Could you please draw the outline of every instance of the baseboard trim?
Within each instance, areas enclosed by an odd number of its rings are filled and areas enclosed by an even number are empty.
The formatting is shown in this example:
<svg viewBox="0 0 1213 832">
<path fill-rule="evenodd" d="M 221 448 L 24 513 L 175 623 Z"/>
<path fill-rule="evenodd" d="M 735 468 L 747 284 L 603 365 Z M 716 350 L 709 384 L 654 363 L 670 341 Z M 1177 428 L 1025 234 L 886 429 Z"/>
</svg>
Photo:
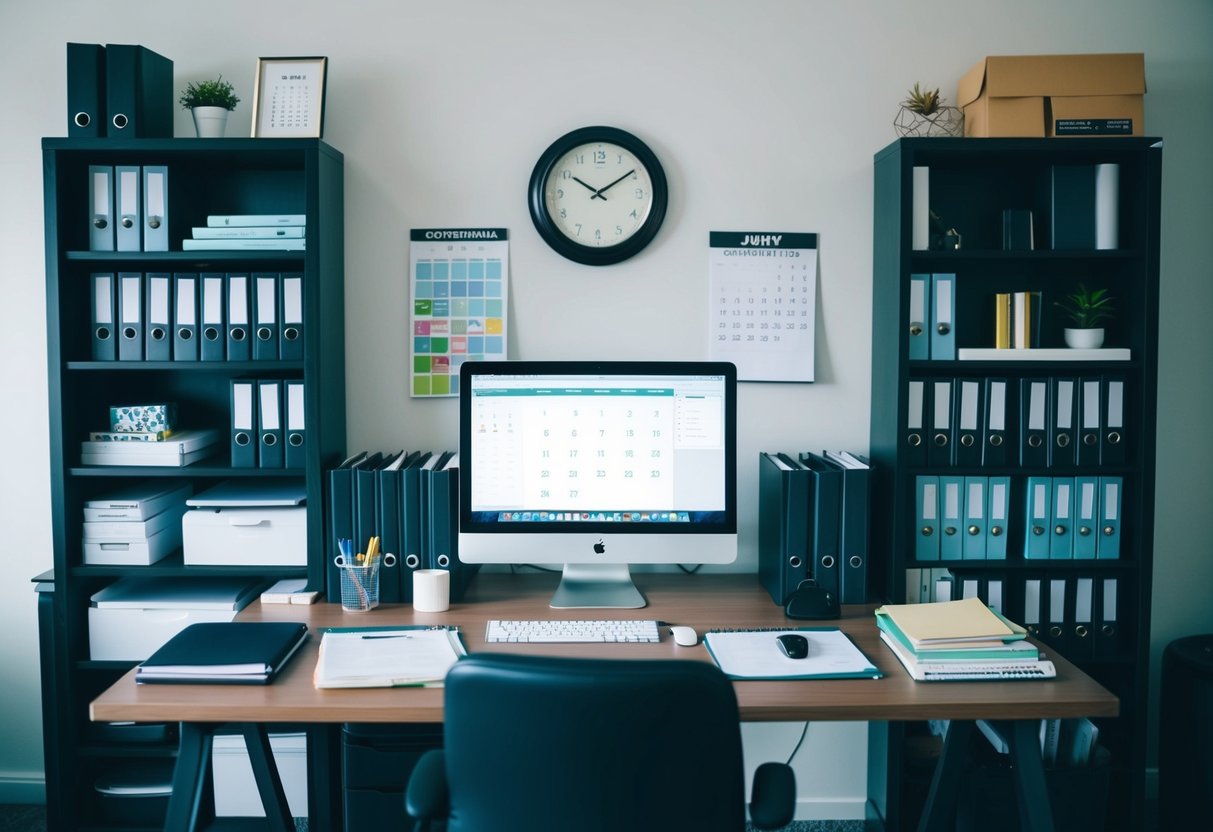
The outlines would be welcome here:
<svg viewBox="0 0 1213 832">
<path fill-rule="evenodd" d="M 43 772 L 29 773 L 10 773 L 0 773 L 0 803 L 13 804 L 35 804 L 44 805 L 46 801 L 45 778 Z"/>
</svg>

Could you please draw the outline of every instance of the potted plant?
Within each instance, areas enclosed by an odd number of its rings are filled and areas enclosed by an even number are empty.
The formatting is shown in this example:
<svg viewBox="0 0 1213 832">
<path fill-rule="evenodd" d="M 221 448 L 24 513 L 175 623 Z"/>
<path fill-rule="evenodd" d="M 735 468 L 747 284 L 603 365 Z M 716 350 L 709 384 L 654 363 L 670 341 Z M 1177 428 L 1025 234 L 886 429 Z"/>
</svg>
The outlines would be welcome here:
<svg viewBox="0 0 1213 832">
<path fill-rule="evenodd" d="M 897 134 L 901 136 L 961 136 L 963 131 L 963 115 L 958 108 L 946 105 L 937 88 L 933 90 L 923 88 L 916 82 L 901 104 L 894 120 L 894 127 Z"/>
<path fill-rule="evenodd" d="M 223 137 L 228 115 L 241 100 L 235 95 L 233 86 L 230 82 L 224 81 L 221 75 L 216 79 L 188 83 L 181 95 L 179 101 L 182 107 L 192 112 L 198 137 Z"/>
<path fill-rule="evenodd" d="M 1114 318 L 1115 309 L 1112 297 L 1106 289 L 1090 290 L 1080 282 L 1076 290 L 1054 305 L 1063 310 L 1074 324 L 1073 328 L 1067 327 L 1064 332 L 1066 344 L 1072 348 L 1098 348 L 1102 346 L 1104 338 L 1104 330 L 1101 324 Z"/>
</svg>

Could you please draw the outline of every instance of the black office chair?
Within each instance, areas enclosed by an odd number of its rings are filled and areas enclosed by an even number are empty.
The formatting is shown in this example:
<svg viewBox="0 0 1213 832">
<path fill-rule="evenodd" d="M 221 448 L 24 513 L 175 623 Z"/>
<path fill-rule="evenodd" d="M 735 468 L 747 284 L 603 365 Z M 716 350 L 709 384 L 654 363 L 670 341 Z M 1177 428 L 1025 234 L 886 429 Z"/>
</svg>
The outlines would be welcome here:
<svg viewBox="0 0 1213 832">
<path fill-rule="evenodd" d="M 412 773 L 404 800 L 419 832 L 444 819 L 448 832 L 533 832 L 544 829 L 590 832 L 672 832 L 679 830 L 740 832 L 745 826 L 744 776 L 738 705 L 731 683 L 715 665 L 689 660 L 606 660 L 479 654 L 462 659 L 446 676 L 444 750 L 426 752 Z M 796 797 L 792 768 L 782 763 L 764 763 L 755 773 L 750 807 L 751 823 L 759 829 L 777 829 L 791 822 Z"/>
</svg>

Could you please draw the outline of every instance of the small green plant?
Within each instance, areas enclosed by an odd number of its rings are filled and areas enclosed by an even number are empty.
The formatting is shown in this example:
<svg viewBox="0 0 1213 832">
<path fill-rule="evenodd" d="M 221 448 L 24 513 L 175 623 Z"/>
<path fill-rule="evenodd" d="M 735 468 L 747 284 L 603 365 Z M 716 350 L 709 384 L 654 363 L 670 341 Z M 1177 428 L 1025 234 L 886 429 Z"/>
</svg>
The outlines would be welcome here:
<svg viewBox="0 0 1213 832">
<path fill-rule="evenodd" d="M 233 86 L 230 82 L 224 81 L 220 75 L 217 79 L 198 82 L 189 82 L 182 93 L 179 100 L 182 107 L 186 109 L 202 106 L 213 106 L 222 107 L 228 110 L 234 110 L 240 99 L 235 95 Z"/>
<path fill-rule="evenodd" d="M 1063 310 L 1074 323 L 1077 328 L 1084 329 L 1097 328 L 1104 322 L 1114 318 L 1115 309 L 1112 296 L 1108 294 L 1107 289 L 1088 290 L 1083 283 L 1079 283 L 1076 291 L 1066 296 L 1064 300 L 1055 302 L 1054 305 Z"/>
<path fill-rule="evenodd" d="M 916 81 L 912 89 L 908 91 L 908 97 L 902 102 L 902 106 L 912 112 L 924 115 L 931 115 L 939 109 L 941 101 L 938 87 L 934 90 L 922 89 Z"/>
</svg>

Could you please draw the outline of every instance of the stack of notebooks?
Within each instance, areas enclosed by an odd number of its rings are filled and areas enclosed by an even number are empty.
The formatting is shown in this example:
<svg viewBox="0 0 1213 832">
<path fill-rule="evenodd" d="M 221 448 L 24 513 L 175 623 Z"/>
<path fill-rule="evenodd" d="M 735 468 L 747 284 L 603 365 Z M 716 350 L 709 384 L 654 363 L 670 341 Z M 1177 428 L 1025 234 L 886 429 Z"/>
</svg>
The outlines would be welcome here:
<svg viewBox="0 0 1213 832">
<path fill-rule="evenodd" d="M 193 237 L 183 240 L 183 251 L 210 250 L 292 250 L 301 251 L 306 248 L 305 229 L 306 217 L 302 214 L 264 215 L 239 214 L 235 215 L 208 215 L 206 226 L 193 228 Z"/>
<path fill-rule="evenodd" d="M 1052 679 L 1056 674 L 1053 663 L 1042 657 L 1037 647 L 1026 640 L 1027 630 L 990 609 L 977 597 L 962 600 L 921 604 L 885 605 L 876 610 L 876 620 L 882 639 L 914 679 L 921 681 Z"/>
<path fill-rule="evenodd" d="M 277 674 L 306 639 L 307 625 L 295 622 L 200 622 L 185 627 L 136 668 L 136 683 L 204 683 L 269 684 Z"/>
</svg>

